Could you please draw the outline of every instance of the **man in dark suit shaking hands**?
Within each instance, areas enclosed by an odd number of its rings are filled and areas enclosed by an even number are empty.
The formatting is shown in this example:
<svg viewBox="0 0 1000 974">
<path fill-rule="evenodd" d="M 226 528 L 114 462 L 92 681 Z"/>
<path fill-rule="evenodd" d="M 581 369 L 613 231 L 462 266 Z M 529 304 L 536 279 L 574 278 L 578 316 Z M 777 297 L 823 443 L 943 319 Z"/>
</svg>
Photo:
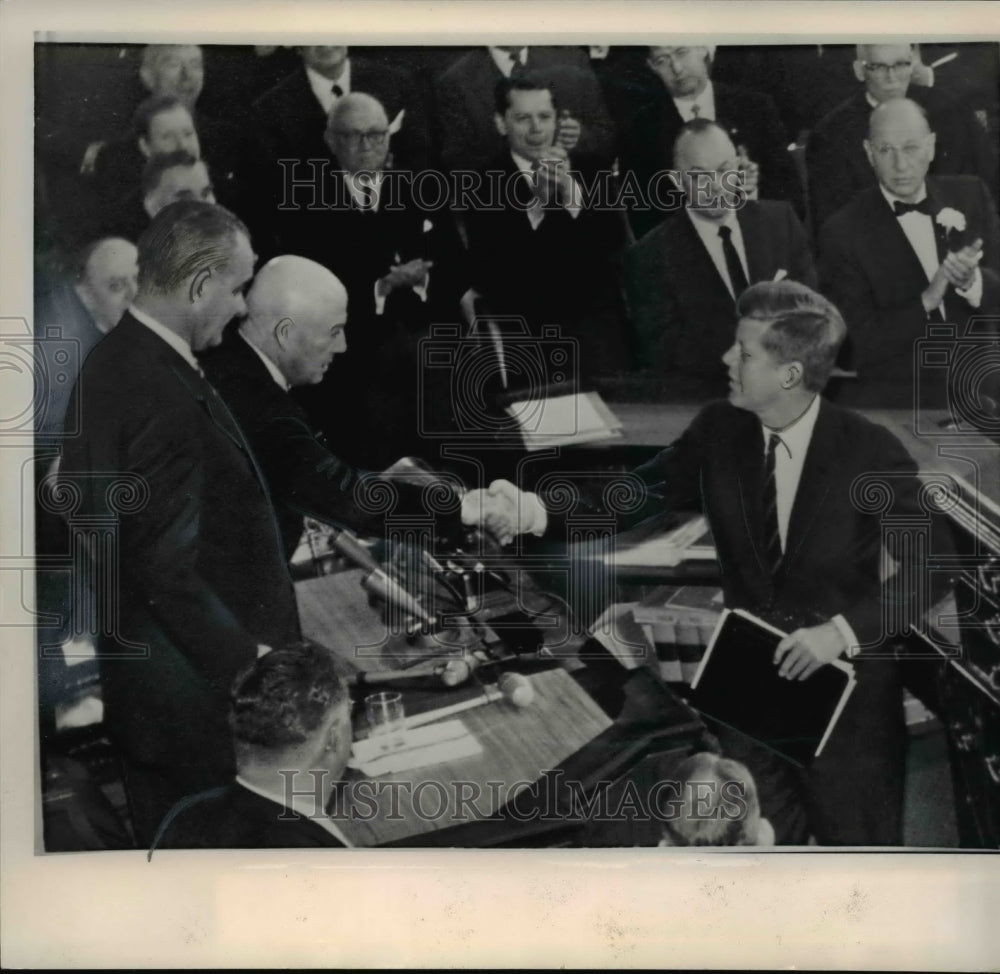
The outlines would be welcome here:
<svg viewBox="0 0 1000 974">
<path fill-rule="evenodd" d="M 915 463 L 892 434 L 855 413 L 827 402 L 821 396 L 846 330 L 841 316 L 828 301 L 798 282 L 764 282 L 748 288 L 738 300 L 736 339 L 722 358 L 730 378 L 728 400 L 707 405 L 675 443 L 633 473 L 643 483 L 642 503 L 625 517 L 604 509 L 622 525 L 659 510 L 704 512 L 716 543 L 726 607 L 751 611 L 789 634 L 779 645 L 773 663 L 788 680 L 808 679 L 817 669 L 841 657 L 853 658 L 858 682 L 820 756 L 802 770 L 732 730 L 720 732 L 724 753 L 748 765 L 759 787 L 763 812 L 774 826 L 779 844 L 803 844 L 810 833 L 822 845 L 889 845 L 900 844 L 905 735 L 899 667 L 891 653 L 894 617 L 915 621 L 925 576 L 908 549 L 892 553 L 908 563 L 884 574 L 882 510 L 865 506 L 861 484 L 872 483 L 885 498 L 885 514 L 929 520 L 919 503 Z M 500 537 L 523 533 L 555 535 L 568 515 L 592 515 L 600 507 L 582 496 L 573 512 L 548 510 L 544 494 L 522 494 L 506 481 L 491 484 L 486 522 Z M 507 520 L 497 505 L 501 497 L 509 501 Z"/>
<path fill-rule="evenodd" d="M 182 796 L 230 781 L 234 770 L 232 746 L 226 723 L 226 697 L 235 674 L 262 650 L 299 638 L 297 609 L 265 483 L 240 429 L 213 387 L 205 379 L 193 354 L 218 343 L 228 320 L 245 313 L 244 291 L 252 276 L 255 258 L 245 226 L 223 207 L 187 200 L 163 209 L 138 242 L 138 294 L 117 328 L 97 345 L 84 364 L 74 401 L 80 433 L 66 442 L 62 472 L 67 488 L 79 494 L 78 514 L 117 524 L 117 544 L 90 551 L 104 586 L 99 652 L 106 723 L 123 755 L 126 786 L 137 840 L 146 845 L 166 811 Z"/>
</svg>

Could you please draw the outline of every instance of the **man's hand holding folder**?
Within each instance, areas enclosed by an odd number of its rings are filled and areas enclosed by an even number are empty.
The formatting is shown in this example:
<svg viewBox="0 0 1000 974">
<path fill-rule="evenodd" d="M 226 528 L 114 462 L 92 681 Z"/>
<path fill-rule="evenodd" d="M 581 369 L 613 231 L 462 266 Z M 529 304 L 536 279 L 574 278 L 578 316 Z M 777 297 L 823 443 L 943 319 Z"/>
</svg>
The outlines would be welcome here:
<svg viewBox="0 0 1000 974">
<path fill-rule="evenodd" d="M 776 648 L 774 655 L 774 664 L 779 666 L 779 675 L 790 680 L 805 680 L 821 667 L 839 658 L 847 652 L 848 647 L 841 631 L 832 620 L 816 626 L 798 629 L 783 638 Z"/>
</svg>

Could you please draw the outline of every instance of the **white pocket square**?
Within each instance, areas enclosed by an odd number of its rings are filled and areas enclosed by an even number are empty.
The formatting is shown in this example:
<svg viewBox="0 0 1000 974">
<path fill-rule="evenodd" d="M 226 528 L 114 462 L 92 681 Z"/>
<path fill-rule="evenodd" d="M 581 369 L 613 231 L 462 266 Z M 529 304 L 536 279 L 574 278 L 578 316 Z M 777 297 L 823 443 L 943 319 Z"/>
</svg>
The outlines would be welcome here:
<svg viewBox="0 0 1000 974">
<path fill-rule="evenodd" d="M 782 268 L 777 270 L 773 278 L 773 282 L 778 282 L 784 280 L 787 276 L 787 271 Z"/>
</svg>

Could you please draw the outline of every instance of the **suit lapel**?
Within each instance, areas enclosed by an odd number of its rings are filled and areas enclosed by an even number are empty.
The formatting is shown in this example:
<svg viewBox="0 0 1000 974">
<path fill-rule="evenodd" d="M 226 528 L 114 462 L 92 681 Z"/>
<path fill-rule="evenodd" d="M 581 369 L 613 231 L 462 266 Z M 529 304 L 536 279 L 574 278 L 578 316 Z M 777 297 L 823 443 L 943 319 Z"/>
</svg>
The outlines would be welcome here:
<svg viewBox="0 0 1000 974">
<path fill-rule="evenodd" d="M 736 429 L 736 435 L 730 447 L 745 531 L 760 567 L 762 575 L 766 578 L 769 574 L 764 537 L 762 496 L 764 469 L 763 441 L 759 419 L 753 414 L 747 413 L 747 420 Z"/>
<path fill-rule="evenodd" d="M 834 476 L 833 459 L 838 452 L 833 447 L 838 427 L 834 416 L 825 400 L 821 398 L 819 412 L 806 454 L 790 516 L 785 547 L 785 556 L 782 562 L 781 578 L 787 573 L 805 545 L 810 530 L 820 513 Z"/>
<path fill-rule="evenodd" d="M 760 209 L 751 200 L 737 212 L 737 218 L 743 237 L 749 281 L 751 285 L 770 278 L 773 272 L 768 268 L 767 263 L 772 255 L 766 245 Z"/>
<path fill-rule="evenodd" d="M 867 208 L 869 222 L 871 229 L 868 239 L 873 247 L 880 273 L 896 276 L 902 272 L 905 276 L 905 293 L 920 293 L 927 285 L 927 279 L 922 266 L 913 248 L 901 227 L 898 220 L 879 189 L 875 188 L 870 194 L 871 206 Z"/>
<path fill-rule="evenodd" d="M 735 306 L 728 288 L 699 234 L 695 230 L 687 213 L 682 211 L 677 213 L 675 217 L 680 246 L 670 256 L 672 263 L 677 262 L 682 268 L 687 265 L 681 275 L 691 284 L 699 280 L 726 301 L 731 311 Z"/>
</svg>

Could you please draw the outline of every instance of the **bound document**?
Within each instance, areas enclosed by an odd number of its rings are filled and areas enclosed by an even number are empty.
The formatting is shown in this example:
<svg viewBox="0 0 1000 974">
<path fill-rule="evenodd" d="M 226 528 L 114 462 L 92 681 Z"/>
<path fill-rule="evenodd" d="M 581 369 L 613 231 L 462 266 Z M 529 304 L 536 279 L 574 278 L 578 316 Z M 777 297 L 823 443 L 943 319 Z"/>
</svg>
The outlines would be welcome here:
<svg viewBox="0 0 1000 974">
<path fill-rule="evenodd" d="M 805 766 L 821 753 L 855 685 L 855 676 L 852 665 L 837 660 L 820 668 L 804 681 L 781 678 L 773 661 L 776 647 L 786 634 L 743 610 L 725 610 L 717 625 L 692 683 L 692 703 L 703 713 L 759 742 L 801 766 Z"/>
</svg>

